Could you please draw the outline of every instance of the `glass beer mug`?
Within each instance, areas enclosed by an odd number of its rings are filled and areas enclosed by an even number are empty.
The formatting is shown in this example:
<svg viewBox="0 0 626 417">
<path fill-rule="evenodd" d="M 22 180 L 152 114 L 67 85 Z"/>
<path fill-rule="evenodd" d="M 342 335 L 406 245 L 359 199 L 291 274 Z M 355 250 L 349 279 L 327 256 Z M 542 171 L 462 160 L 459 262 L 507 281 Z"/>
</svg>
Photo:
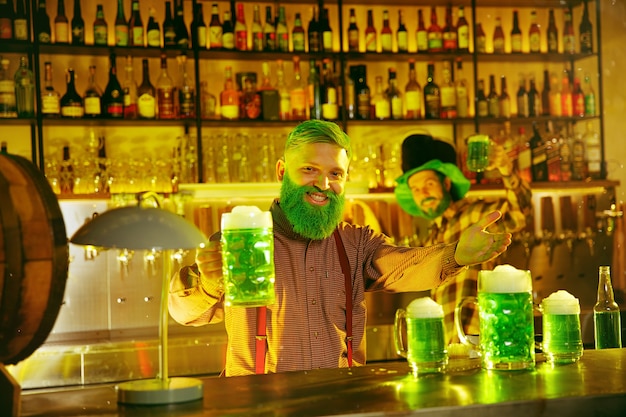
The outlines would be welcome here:
<svg viewBox="0 0 626 417">
<path fill-rule="evenodd" d="M 581 334 L 580 313 L 580 307 L 579 300 L 565 290 L 558 290 L 542 300 L 539 310 L 542 314 L 543 341 L 539 347 L 542 349 L 547 361 L 552 364 L 566 364 L 578 362 L 583 353 L 583 346 Z"/>
<path fill-rule="evenodd" d="M 273 221 L 270 212 L 262 211 L 257 206 L 235 206 L 231 212 L 222 214 L 221 223 L 222 262 L 225 295 L 225 305 L 230 306 L 255 307 L 273 304 L 275 300 L 274 283 L 275 279 L 274 256 Z"/>
<path fill-rule="evenodd" d="M 455 325 L 462 343 L 477 349 L 481 358 L 483 368 L 493 370 L 514 370 L 533 369 L 535 365 L 533 304 L 532 291 L 532 281 L 530 271 L 517 269 L 510 265 L 499 265 L 491 271 L 487 270 L 480 270 L 478 276 L 478 297 L 468 297 L 460 301 L 455 310 Z M 461 309 L 467 303 L 477 303 L 479 312 L 479 345 L 472 343 L 465 334 L 461 322 Z"/>
</svg>

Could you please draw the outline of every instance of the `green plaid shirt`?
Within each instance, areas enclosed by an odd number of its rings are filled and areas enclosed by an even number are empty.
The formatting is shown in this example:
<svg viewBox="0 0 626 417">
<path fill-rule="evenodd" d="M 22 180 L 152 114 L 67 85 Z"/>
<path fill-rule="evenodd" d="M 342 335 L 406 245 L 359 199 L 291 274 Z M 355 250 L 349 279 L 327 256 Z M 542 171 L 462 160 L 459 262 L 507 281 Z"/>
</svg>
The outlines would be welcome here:
<svg viewBox="0 0 626 417">
<path fill-rule="evenodd" d="M 470 200 L 466 198 L 453 203 L 454 212 L 447 210 L 445 214 L 432 222 L 429 235 L 421 245 L 425 246 L 440 243 L 449 243 L 459 240 L 462 231 L 472 224 L 477 222 L 488 213 L 499 209 L 503 214 L 502 218 L 489 228 L 489 231 L 514 232 L 522 230 L 529 221 L 532 211 L 531 189 L 529 184 L 519 178 L 517 172 L 513 172 L 509 177 L 502 177 L 506 195 L 502 198 Z M 454 325 L 454 311 L 457 304 L 462 298 L 477 295 L 477 279 L 478 271 L 482 269 L 491 269 L 499 263 L 497 258 L 491 262 L 473 266 L 451 278 L 442 285 L 432 290 L 431 295 L 433 299 L 443 306 L 445 318 L 446 335 L 448 343 L 457 342 L 458 338 Z M 478 313 L 472 304 L 463 308 L 462 320 L 466 334 L 478 334 Z"/>
</svg>

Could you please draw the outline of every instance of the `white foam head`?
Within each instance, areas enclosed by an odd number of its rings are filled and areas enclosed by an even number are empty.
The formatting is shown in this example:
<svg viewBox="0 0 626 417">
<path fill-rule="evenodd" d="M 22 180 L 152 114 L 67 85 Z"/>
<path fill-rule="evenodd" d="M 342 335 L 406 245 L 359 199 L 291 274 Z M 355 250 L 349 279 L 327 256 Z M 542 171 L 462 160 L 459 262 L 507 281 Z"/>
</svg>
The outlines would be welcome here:
<svg viewBox="0 0 626 417">
<path fill-rule="evenodd" d="M 532 283 L 530 271 L 526 270 L 520 270 L 510 265 L 498 265 L 491 271 L 482 269 L 479 273 L 479 291 L 489 293 L 515 293 L 528 292 L 532 291 Z"/>
<path fill-rule="evenodd" d="M 563 290 L 558 290 L 542 300 L 541 306 L 543 314 L 554 314 L 558 315 L 575 314 L 580 314 L 580 307 L 579 300 L 567 291 Z"/>
<path fill-rule="evenodd" d="M 440 318 L 444 315 L 442 306 L 437 303 L 429 297 L 424 297 L 413 300 L 406 308 L 408 318 Z"/>
<path fill-rule="evenodd" d="M 268 211 L 263 211 L 256 206 L 235 206 L 230 213 L 223 213 L 221 219 L 221 229 L 224 230 L 261 228 L 273 228 L 273 223 L 271 213 Z"/>
</svg>

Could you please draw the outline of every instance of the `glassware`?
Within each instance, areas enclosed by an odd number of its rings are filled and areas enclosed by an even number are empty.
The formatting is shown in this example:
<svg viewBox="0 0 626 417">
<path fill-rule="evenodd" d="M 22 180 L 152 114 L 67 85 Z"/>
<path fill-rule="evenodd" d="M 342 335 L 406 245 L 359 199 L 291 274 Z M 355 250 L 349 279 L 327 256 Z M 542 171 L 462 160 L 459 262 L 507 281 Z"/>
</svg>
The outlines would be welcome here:
<svg viewBox="0 0 626 417">
<path fill-rule="evenodd" d="M 84 95 L 84 117 L 99 117 L 102 115 L 101 108 L 101 100 L 102 92 L 99 86 L 96 84 L 95 75 L 96 68 L 94 64 L 89 67 L 89 79 L 87 88 Z"/>
<path fill-rule="evenodd" d="M 42 107 L 41 112 L 43 116 L 50 117 L 58 117 L 60 114 L 60 95 L 54 88 L 52 74 L 52 65 L 49 61 L 44 63 L 44 89 L 42 92 L 42 100 L 41 98 Z"/>
<path fill-rule="evenodd" d="M 69 23 L 67 18 L 65 14 L 65 0 L 58 0 L 57 5 L 57 15 L 54 22 L 55 34 L 55 43 L 63 43 L 67 44 L 70 40 Z"/>
<path fill-rule="evenodd" d="M 621 321 L 619 305 L 615 302 L 609 266 L 599 266 L 599 280 L 597 296 L 597 301 L 593 308 L 594 314 L 594 340 L 596 349 L 617 348 L 622 348 L 621 331 Z"/>
<path fill-rule="evenodd" d="M 34 77 L 32 71 L 29 69 L 27 57 L 23 56 L 20 59 L 20 65 L 14 76 L 16 104 L 17 117 L 34 117 L 35 97 L 35 90 Z"/>
<path fill-rule="evenodd" d="M 80 0 L 74 0 L 73 17 L 71 21 L 71 36 L 73 45 L 85 45 L 84 35 L 85 29 L 84 25 L 84 21 L 82 17 L 81 6 Z M 22 2 L 20 1 L 18 5 Z"/>
<path fill-rule="evenodd" d="M 108 27 L 106 21 L 104 18 L 103 4 L 97 4 L 96 17 L 94 21 L 93 26 L 94 45 L 108 45 Z"/>
<path fill-rule="evenodd" d="M 128 23 L 129 41 L 129 46 L 145 47 L 144 32 L 144 28 L 140 12 L 139 4 L 139 0 L 132 0 L 131 11 L 131 17 Z"/>
<path fill-rule="evenodd" d="M 542 327 L 543 339 L 541 346 L 548 362 L 554 364 L 565 364 L 577 362 L 583 354 L 583 346 L 581 334 L 580 313 L 580 307 L 579 300 L 565 290 L 559 290 L 542 300 L 540 309 L 542 314 Z"/>
</svg>

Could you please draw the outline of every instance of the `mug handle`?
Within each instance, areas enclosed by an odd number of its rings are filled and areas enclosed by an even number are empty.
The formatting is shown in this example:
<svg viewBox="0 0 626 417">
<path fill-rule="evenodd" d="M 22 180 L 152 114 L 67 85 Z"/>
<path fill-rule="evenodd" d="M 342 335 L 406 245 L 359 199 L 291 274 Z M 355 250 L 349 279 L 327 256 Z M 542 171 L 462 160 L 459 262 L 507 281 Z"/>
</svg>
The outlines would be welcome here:
<svg viewBox="0 0 626 417">
<path fill-rule="evenodd" d="M 472 347 L 477 351 L 479 347 L 478 344 L 472 342 L 467 336 L 464 331 L 463 326 L 461 320 L 461 312 L 463 307 L 467 304 L 473 303 L 474 304 L 478 304 L 476 297 L 465 297 L 459 302 L 455 308 L 454 320 L 457 333 L 462 344 Z"/>
<path fill-rule="evenodd" d="M 397 355 L 407 358 L 407 350 L 404 345 L 402 334 L 402 321 L 406 322 L 406 311 L 403 309 L 397 309 L 394 320 L 394 343 Z"/>
</svg>

